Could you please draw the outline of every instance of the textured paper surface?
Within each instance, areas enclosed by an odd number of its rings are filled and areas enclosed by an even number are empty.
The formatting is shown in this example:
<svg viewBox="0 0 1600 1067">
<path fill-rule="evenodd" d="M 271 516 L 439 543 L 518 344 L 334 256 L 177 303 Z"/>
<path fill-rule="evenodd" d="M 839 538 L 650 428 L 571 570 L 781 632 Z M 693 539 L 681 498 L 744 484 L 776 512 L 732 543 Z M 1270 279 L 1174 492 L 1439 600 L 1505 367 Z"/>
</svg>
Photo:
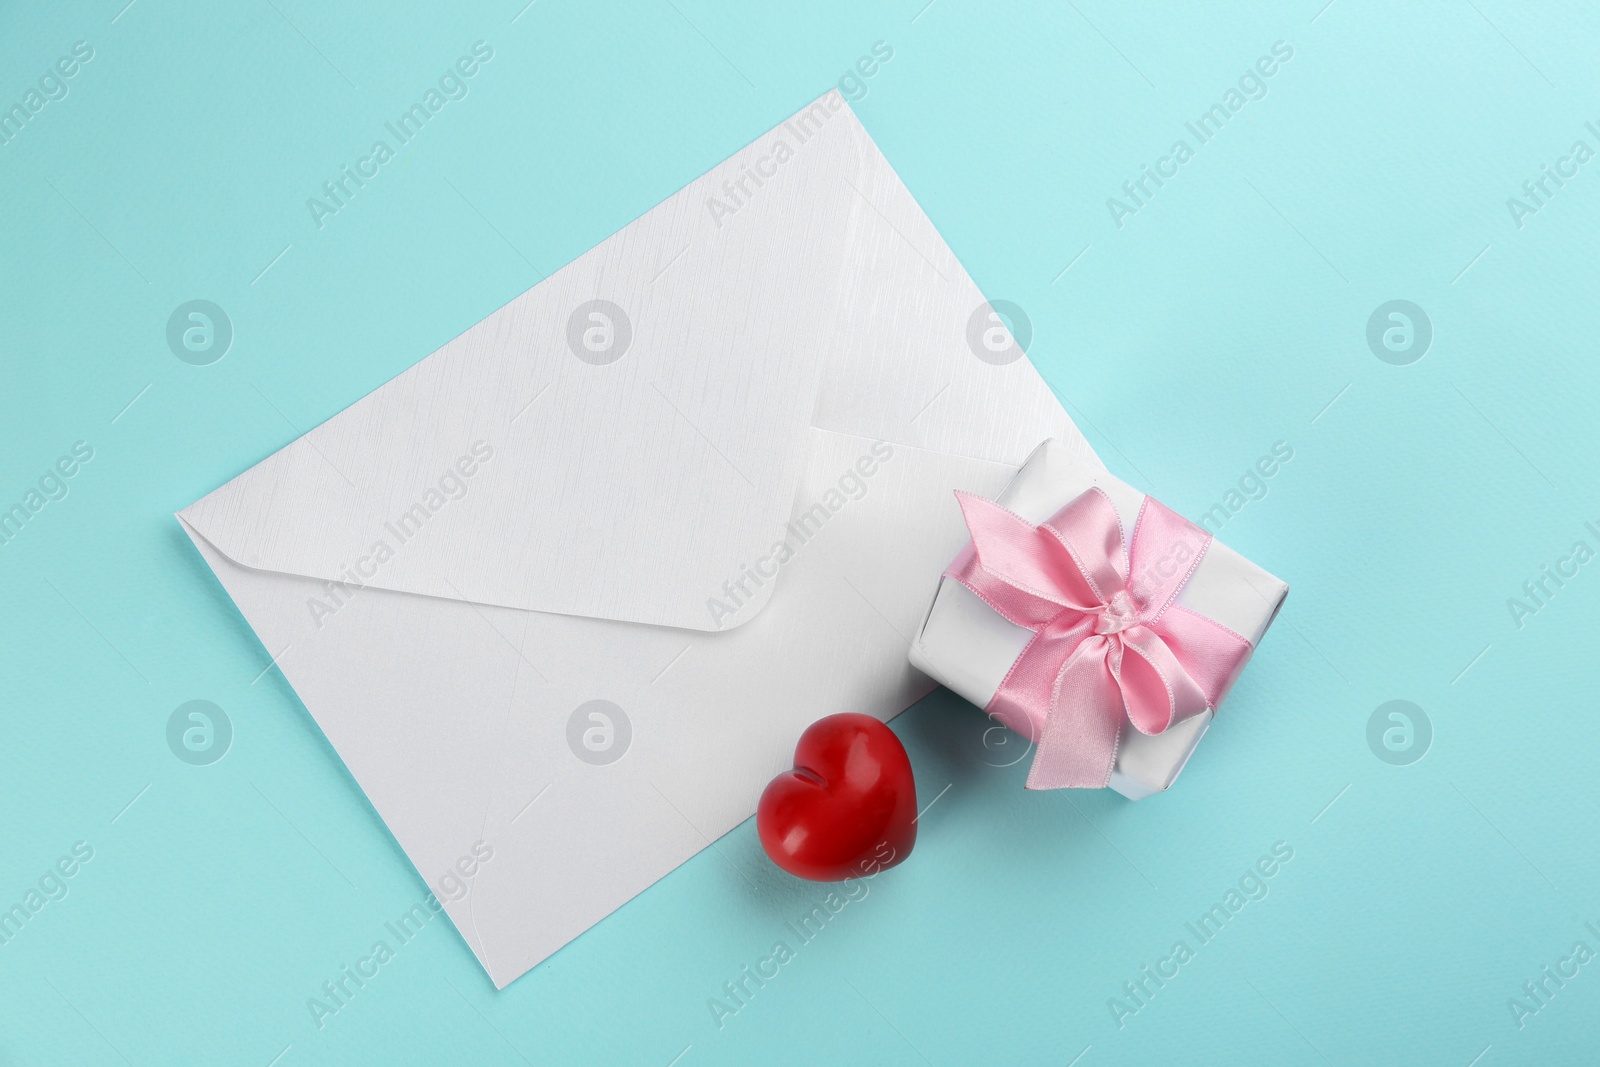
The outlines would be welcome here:
<svg viewBox="0 0 1600 1067">
<path fill-rule="evenodd" d="M 809 722 L 845 709 L 891 718 L 932 688 L 905 658 L 928 585 L 965 536 L 950 491 L 999 492 L 1038 440 L 1055 436 L 1091 464 L 1089 448 L 1026 358 L 997 366 L 973 353 L 966 327 L 984 299 L 837 93 L 782 126 L 392 382 L 179 515 L 190 535 L 419 871 L 434 886 L 480 840 L 494 847 L 465 900 L 440 899 L 497 986 L 509 983 L 744 819 Z M 480 440 L 494 449 L 450 499 L 331 612 L 307 607 L 341 592 L 330 584 L 430 488 Z M 600 367 L 576 358 L 564 334 L 571 309 L 598 294 L 633 312 L 633 348 Z M 626 715 L 628 738 L 614 763 L 587 763 L 568 739 L 573 716 L 598 699 Z M 774 156 L 779 140 L 793 145 L 792 158 L 733 215 L 712 215 L 707 198 Z M 751 570 L 775 571 L 727 616 L 714 620 L 707 604 Z"/>
</svg>

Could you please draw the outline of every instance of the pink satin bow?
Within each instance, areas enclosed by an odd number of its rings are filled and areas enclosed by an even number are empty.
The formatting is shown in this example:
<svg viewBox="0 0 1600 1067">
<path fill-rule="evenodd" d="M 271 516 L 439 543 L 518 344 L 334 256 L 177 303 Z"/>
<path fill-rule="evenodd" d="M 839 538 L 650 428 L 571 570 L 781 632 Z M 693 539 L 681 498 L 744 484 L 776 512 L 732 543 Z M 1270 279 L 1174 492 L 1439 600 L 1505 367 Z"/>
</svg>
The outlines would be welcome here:
<svg viewBox="0 0 1600 1067">
<path fill-rule="evenodd" d="M 1176 722 L 1215 706 L 1251 652 L 1248 641 L 1214 621 L 1174 603 L 1212 542 L 1208 533 L 1146 496 L 1128 548 L 1116 509 L 1104 491 L 1092 487 L 1038 526 L 984 498 L 956 492 L 972 541 L 944 573 L 973 591 L 1006 619 L 1035 633 L 985 709 L 1001 723 L 1039 743 L 1026 785 L 1030 789 L 1105 787 L 1114 766 L 1124 719 L 1144 734 L 1159 734 Z"/>
</svg>

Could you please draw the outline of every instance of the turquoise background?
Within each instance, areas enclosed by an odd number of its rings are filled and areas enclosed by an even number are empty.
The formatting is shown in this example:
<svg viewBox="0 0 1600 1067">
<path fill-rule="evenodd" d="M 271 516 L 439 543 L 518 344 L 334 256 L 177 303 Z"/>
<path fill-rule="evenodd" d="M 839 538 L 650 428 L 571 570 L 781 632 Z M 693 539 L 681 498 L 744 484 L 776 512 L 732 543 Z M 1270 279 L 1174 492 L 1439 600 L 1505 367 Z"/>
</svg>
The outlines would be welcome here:
<svg viewBox="0 0 1600 1067">
<path fill-rule="evenodd" d="M 77 840 L 95 854 L 0 952 L 0 1063 L 446 1063 L 813 1064 L 1543 1064 L 1591 1061 L 1600 1038 L 1600 960 L 1588 963 L 1520 1026 L 1508 1002 L 1600 925 L 1595 629 L 1600 563 L 1589 562 L 1519 628 L 1506 603 L 1600 521 L 1598 160 L 1517 225 L 1505 202 L 1600 124 L 1600 14 L 1587 4 L 1467 0 L 1123 4 L 924 1 L 774 5 L 685 0 L 320 4 L 106 0 L 0 8 L 0 106 L 8 107 L 80 39 L 95 55 L 0 153 L 0 504 L 10 506 L 79 440 L 95 455 L 0 553 L 0 907 L 18 901 Z M 986 294 L 1021 304 L 1035 329 L 1031 356 L 1114 472 L 1198 517 L 1281 440 L 1295 455 L 1220 529 L 1223 539 L 1294 585 L 1287 606 L 1176 789 L 1136 805 L 1106 793 L 1025 794 L 1025 771 L 983 744 L 983 717 L 945 693 L 898 718 L 928 808 L 912 859 L 880 877 L 720 1030 L 706 1004 L 823 895 L 773 869 L 747 823 L 500 994 L 444 919 L 436 920 L 319 1032 L 305 1003 L 427 890 L 170 515 L 401 371 L 821 94 L 881 40 L 894 50 L 854 105 L 863 122 Z M 495 50 L 469 88 L 319 230 L 304 204 L 478 39 Z M 196 698 L 224 707 L 235 732 L 225 758 L 206 767 L 176 760 L 164 733 L 173 708 Z M 167 349 L 166 319 L 188 299 L 216 301 L 236 330 L 225 359 L 192 367 Z M 1392 366 L 1368 348 L 1367 318 L 1395 298 L 1421 306 L 1434 334 L 1421 361 Z M 1412 700 L 1432 723 L 1424 758 L 1403 767 L 1379 760 L 1366 737 L 1375 708 Z M 1280 40 L 1294 55 L 1207 145 L 1184 130 Z M 1294 855 L 1207 946 L 1185 930 L 1279 841 Z M 1181 137 L 1195 156 L 1119 228 L 1105 202 Z M 1182 936 L 1196 955 L 1119 1029 L 1107 1002 Z"/>
</svg>

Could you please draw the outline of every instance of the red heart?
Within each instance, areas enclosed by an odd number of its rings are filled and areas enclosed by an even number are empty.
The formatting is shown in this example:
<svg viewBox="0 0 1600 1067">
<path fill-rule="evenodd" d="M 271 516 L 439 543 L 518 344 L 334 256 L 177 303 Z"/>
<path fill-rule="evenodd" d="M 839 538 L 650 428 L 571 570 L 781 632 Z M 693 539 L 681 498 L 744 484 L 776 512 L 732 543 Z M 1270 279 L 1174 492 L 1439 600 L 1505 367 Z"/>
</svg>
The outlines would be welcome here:
<svg viewBox="0 0 1600 1067">
<path fill-rule="evenodd" d="M 904 860 L 915 843 L 917 806 L 912 768 L 902 743 L 885 724 L 865 714 L 841 713 L 823 718 L 804 730 L 795 749 L 794 768 L 775 777 L 762 793 L 757 812 L 757 827 L 764 850 L 778 866 L 796 876 L 820 882 L 873 875 Z"/>
</svg>

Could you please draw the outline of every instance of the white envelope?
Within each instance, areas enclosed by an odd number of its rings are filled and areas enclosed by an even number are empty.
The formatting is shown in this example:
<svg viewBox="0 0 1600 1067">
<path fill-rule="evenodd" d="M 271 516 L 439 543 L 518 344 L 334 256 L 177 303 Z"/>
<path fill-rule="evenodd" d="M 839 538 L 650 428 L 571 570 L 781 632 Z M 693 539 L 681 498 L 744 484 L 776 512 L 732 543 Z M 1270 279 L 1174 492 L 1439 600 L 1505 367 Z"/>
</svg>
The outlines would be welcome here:
<svg viewBox="0 0 1600 1067">
<path fill-rule="evenodd" d="M 1094 455 L 1027 359 L 1019 357 L 979 292 L 837 92 L 829 94 L 396 378 L 182 512 L 177 517 L 498 987 L 503 987 L 751 815 L 764 784 L 788 764 L 801 729 L 823 715 L 850 710 L 889 719 L 933 688 L 906 660 L 931 584 L 966 537 L 952 489 L 995 495 L 1039 441 L 1051 436 L 1091 463 Z"/>
</svg>

